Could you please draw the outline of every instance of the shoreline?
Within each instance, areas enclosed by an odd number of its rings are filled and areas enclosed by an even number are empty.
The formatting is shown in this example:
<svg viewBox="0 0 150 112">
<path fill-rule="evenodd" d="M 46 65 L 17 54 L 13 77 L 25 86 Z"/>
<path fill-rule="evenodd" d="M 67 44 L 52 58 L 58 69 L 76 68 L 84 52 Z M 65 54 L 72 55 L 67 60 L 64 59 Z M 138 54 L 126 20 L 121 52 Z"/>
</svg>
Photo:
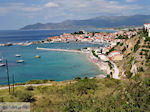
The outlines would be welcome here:
<svg viewBox="0 0 150 112">
<path fill-rule="evenodd" d="M 75 50 L 61 49 L 57 49 L 41 48 L 37 48 L 37 50 L 41 50 L 54 51 L 70 52 L 81 53 L 87 56 L 85 57 L 92 63 L 97 66 L 98 70 L 103 73 L 99 74 L 98 74 L 94 77 L 99 78 L 103 78 L 107 77 L 107 74 L 110 74 L 110 70 L 111 71 L 109 66 L 108 63 L 109 62 L 105 62 L 101 60 L 100 59 L 95 57 L 97 61 L 96 62 L 93 58 L 93 55 L 91 51 L 88 53 L 84 52 L 81 50 Z M 50 41 L 47 39 L 42 40 L 29 42 L 22 42 L 14 43 L 0 44 L 0 46 L 15 46 L 13 45 L 18 46 L 16 45 L 23 46 L 27 46 L 35 44 L 43 44 L 50 43 L 48 44 L 55 43 L 72 43 L 70 42 L 82 43 L 82 41 L 57 41 L 59 42 L 54 41 Z M 104 43 L 102 42 L 98 43 L 94 42 L 90 42 L 86 41 L 86 43 L 92 44 L 105 44 L 105 40 Z M 104 48 L 107 46 L 103 46 Z M 108 42 L 107 44 L 109 44 Z"/>
<path fill-rule="evenodd" d="M 107 76 L 108 73 L 109 75 L 110 70 L 107 68 L 110 66 L 106 66 L 106 63 L 102 61 L 95 62 L 92 60 L 92 56 L 94 56 L 90 53 L 85 53 L 87 54 L 84 53 L 89 61 L 94 64 L 96 65 L 99 70 L 99 71 L 104 72 L 104 73 L 97 75 L 96 78 L 105 78 Z M 103 77 L 100 77 L 101 76 Z M 105 76 L 105 77 L 104 77 L 104 76 Z"/>
<path fill-rule="evenodd" d="M 110 71 L 108 69 L 109 66 L 104 65 L 104 63 L 101 59 L 101 61 L 97 61 L 99 62 L 97 63 L 92 60 L 92 56 L 93 56 L 91 52 L 89 53 L 84 52 L 80 50 L 65 49 L 57 49 L 43 48 L 37 48 L 35 49 L 40 50 L 53 51 L 64 52 L 68 52 L 79 53 L 84 54 L 88 60 L 89 61 L 94 64 L 96 65 L 99 70 L 99 71 L 103 71 L 104 73 L 98 75 L 98 76 L 101 75 L 102 76 L 103 75 L 104 76 L 109 73 Z M 104 74 L 105 72 L 106 74 Z"/>
</svg>

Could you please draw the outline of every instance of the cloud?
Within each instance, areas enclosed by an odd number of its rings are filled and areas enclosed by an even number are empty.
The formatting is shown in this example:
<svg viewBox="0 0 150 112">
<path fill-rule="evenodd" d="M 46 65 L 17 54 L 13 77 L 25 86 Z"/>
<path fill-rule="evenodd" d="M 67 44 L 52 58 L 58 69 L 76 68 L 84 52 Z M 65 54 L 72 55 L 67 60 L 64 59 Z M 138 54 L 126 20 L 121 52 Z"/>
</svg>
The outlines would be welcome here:
<svg viewBox="0 0 150 112">
<path fill-rule="evenodd" d="M 129 3 L 131 2 L 135 2 L 139 0 L 126 0 L 126 2 L 130 2 Z"/>
<path fill-rule="evenodd" d="M 24 11 L 33 12 L 34 12 L 42 10 L 42 8 L 38 7 L 25 7 L 21 9 Z"/>
<path fill-rule="evenodd" d="M 118 1 L 113 0 L 109 1 L 111 0 L 43 0 L 45 1 L 41 3 L 43 4 L 34 4 L 16 3 L 11 3 L 1 4 L 0 7 L 0 16 L 6 16 L 11 14 L 15 16 L 21 16 L 34 19 L 34 22 L 38 17 L 42 22 L 42 20 L 45 21 L 45 20 L 55 22 L 62 21 L 68 19 L 85 19 L 98 16 L 116 15 L 129 15 L 139 13 L 141 9 L 142 10 L 146 11 L 145 6 L 135 4 L 131 4 L 125 3 L 127 4 L 122 4 Z M 128 0 L 128 2 L 134 1 L 136 0 Z"/>
<path fill-rule="evenodd" d="M 59 5 L 55 3 L 51 2 L 47 2 L 49 3 L 45 4 L 45 7 L 58 7 Z"/>
</svg>

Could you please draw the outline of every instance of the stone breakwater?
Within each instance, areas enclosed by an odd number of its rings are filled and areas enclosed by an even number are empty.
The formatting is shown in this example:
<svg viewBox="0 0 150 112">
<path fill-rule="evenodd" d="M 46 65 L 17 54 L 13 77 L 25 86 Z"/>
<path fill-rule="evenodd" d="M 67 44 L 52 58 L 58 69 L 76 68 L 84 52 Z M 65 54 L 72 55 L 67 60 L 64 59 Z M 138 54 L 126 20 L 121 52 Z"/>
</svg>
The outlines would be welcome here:
<svg viewBox="0 0 150 112">
<path fill-rule="evenodd" d="M 69 52 L 82 53 L 82 51 L 78 50 L 65 49 L 57 49 L 45 48 L 40 48 L 38 47 L 35 49 L 40 50 L 53 51 L 60 51 L 65 52 Z"/>
</svg>

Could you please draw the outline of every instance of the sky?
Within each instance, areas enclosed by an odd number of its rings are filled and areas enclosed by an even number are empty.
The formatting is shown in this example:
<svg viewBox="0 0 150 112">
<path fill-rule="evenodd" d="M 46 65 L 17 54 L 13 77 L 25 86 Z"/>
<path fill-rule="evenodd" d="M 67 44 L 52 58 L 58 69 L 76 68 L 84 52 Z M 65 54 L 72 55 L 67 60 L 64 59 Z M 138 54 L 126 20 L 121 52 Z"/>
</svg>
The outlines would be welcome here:
<svg viewBox="0 0 150 112">
<path fill-rule="evenodd" d="M 124 15 L 122 16 L 129 15 L 133 15 L 142 14 L 146 15 L 150 14 L 150 0 L 0 0 L 0 30 L 17 29 L 29 24 L 42 23 L 48 23 L 53 22 L 51 23 L 61 22 L 65 20 L 76 20 L 87 19 L 99 16 L 117 16 Z"/>
</svg>

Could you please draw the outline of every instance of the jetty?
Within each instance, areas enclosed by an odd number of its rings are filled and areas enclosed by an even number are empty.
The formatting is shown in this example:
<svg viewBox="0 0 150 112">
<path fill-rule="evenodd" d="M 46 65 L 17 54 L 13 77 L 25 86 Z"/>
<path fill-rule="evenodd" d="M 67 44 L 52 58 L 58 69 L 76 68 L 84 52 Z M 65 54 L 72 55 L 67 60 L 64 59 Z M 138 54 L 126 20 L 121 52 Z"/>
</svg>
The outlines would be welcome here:
<svg viewBox="0 0 150 112">
<path fill-rule="evenodd" d="M 60 51 L 65 52 L 69 52 L 82 53 L 82 51 L 78 50 L 66 49 L 58 49 L 46 48 L 40 48 L 38 47 L 35 49 L 40 50 L 53 51 Z"/>
</svg>

